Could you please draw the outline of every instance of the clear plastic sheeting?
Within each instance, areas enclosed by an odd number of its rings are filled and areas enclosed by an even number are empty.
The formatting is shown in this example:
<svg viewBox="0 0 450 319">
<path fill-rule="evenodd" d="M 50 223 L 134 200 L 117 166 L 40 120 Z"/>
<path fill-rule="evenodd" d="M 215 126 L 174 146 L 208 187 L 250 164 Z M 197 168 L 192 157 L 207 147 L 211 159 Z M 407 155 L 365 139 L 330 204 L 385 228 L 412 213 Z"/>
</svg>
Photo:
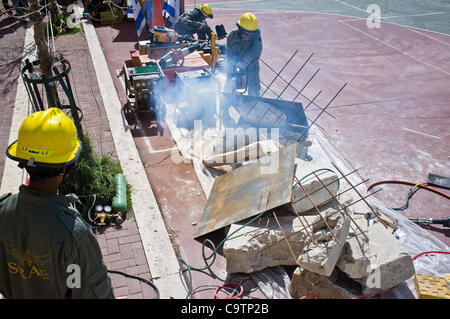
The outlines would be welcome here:
<svg viewBox="0 0 450 319">
<path fill-rule="evenodd" d="M 261 271 L 250 273 L 249 275 L 268 299 L 292 299 L 292 298 L 289 292 L 290 278 L 286 271 L 282 267 L 278 266 L 279 267 L 273 267 L 267 268 Z"/>
</svg>

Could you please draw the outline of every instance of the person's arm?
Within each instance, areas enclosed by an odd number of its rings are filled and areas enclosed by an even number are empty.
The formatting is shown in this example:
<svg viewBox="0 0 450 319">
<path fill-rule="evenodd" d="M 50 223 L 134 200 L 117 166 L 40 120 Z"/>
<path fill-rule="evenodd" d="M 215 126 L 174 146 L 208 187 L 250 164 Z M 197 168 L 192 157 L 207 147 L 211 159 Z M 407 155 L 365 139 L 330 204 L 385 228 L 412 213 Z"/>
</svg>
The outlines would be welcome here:
<svg viewBox="0 0 450 319">
<path fill-rule="evenodd" d="M 104 262 L 100 248 L 96 239 L 89 229 L 82 240 L 77 240 L 76 255 L 76 262 L 81 269 L 80 288 L 72 288 L 72 299 L 115 299 L 111 282 L 111 281 L 108 275 L 106 266 Z"/>
<path fill-rule="evenodd" d="M 258 31 L 257 29 L 257 34 L 254 35 L 255 37 L 253 44 L 251 48 L 247 53 L 245 57 L 245 62 L 249 65 L 255 62 L 260 58 L 262 51 L 262 42 L 259 29 Z"/>
</svg>

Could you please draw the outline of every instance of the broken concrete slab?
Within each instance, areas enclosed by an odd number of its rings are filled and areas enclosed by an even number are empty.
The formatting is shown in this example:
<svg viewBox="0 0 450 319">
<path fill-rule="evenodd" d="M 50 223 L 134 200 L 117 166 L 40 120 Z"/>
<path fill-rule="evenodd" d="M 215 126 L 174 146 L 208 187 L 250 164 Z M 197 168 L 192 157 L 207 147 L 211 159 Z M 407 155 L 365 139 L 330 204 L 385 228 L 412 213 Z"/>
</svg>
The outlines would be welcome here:
<svg viewBox="0 0 450 319">
<path fill-rule="evenodd" d="M 380 290 L 385 290 L 391 288 L 412 277 L 415 273 L 414 263 L 410 255 L 406 252 L 398 239 L 382 224 L 379 222 L 370 226 L 368 234 L 369 238 L 370 264 L 370 273 L 360 281 L 366 289 L 362 293 L 369 293 Z"/>
<path fill-rule="evenodd" d="M 297 267 L 293 274 L 289 290 L 292 297 L 297 298 L 301 298 L 310 294 L 316 295 L 322 299 L 350 299 L 356 296 L 346 289 L 335 284 L 329 277 L 320 275 L 305 269 L 301 267 Z"/>
<path fill-rule="evenodd" d="M 268 267 L 283 265 L 296 265 L 297 261 L 292 255 L 283 238 L 283 234 L 277 226 L 275 219 L 271 216 L 262 218 L 253 224 L 245 226 L 245 222 L 236 223 L 230 226 L 229 234 L 236 233 L 224 243 L 223 251 L 227 261 L 226 265 L 228 274 L 238 272 L 249 273 L 261 270 Z M 292 214 L 286 212 L 277 214 L 279 221 L 293 251 L 296 256 L 300 254 L 306 244 L 307 233 L 301 230 L 304 228 L 302 222 L 310 224 L 315 217 L 313 216 L 306 216 L 305 220 L 301 221 L 297 218 L 293 218 Z M 262 248 L 267 248 L 259 252 Z"/>
<path fill-rule="evenodd" d="M 298 179 L 301 186 L 295 181 L 292 196 L 292 204 L 297 213 L 302 214 L 317 214 L 314 208 L 314 205 L 319 206 L 327 203 L 336 195 L 339 188 L 339 183 L 337 174 L 326 168 L 319 167 L 296 157 L 295 164 L 295 177 Z M 314 171 L 320 179 L 320 182 L 313 173 Z"/>
<path fill-rule="evenodd" d="M 364 202 L 360 202 L 349 207 L 354 220 L 362 231 L 368 236 L 368 241 L 353 224 L 340 258 L 337 263 L 337 267 L 344 272 L 351 278 L 361 283 L 365 288 L 363 293 L 370 293 L 375 291 L 388 289 L 408 279 L 413 276 L 415 272 L 413 262 L 411 257 L 405 250 L 393 233 L 395 227 L 388 227 L 396 222 L 386 223 L 387 217 L 380 212 L 377 212 L 380 216 L 382 220 L 372 216 L 368 219 L 371 209 Z M 349 192 L 345 196 L 350 199 L 354 195 Z M 358 198 L 355 196 L 353 202 Z"/>
<path fill-rule="evenodd" d="M 299 265 L 308 270 L 324 276 L 330 276 L 336 264 L 340 257 L 343 248 L 347 238 L 350 226 L 350 218 L 343 212 L 335 213 L 340 209 L 336 202 L 332 202 L 332 206 L 321 212 L 321 216 L 316 216 L 313 227 L 313 236 L 314 242 L 308 239 L 308 244 L 306 245 L 298 259 Z M 330 206 L 331 205 L 325 205 L 321 207 Z"/>
<path fill-rule="evenodd" d="M 249 273 L 269 267 L 283 265 L 295 265 L 299 262 L 292 256 L 292 252 L 296 258 L 306 251 L 308 255 L 302 260 L 308 268 L 316 270 L 323 273 L 327 273 L 334 268 L 335 264 L 339 257 L 341 248 L 337 248 L 329 230 L 324 230 L 325 224 L 319 216 L 307 215 L 298 217 L 287 211 L 278 210 L 277 216 L 283 231 L 279 229 L 273 216 L 265 217 L 250 225 L 244 226 L 245 222 L 236 223 L 230 226 L 229 234 L 236 233 L 225 242 L 223 251 L 227 261 L 227 269 L 228 273 L 239 272 Z M 340 212 L 337 203 L 331 202 L 318 208 L 329 225 L 342 241 L 342 246 L 345 241 L 348 231 L 348 218 Z M 315 251 L 311 238 L 320 245 Z M 291 249 L 287 245 L 285 237 L 288 241 Z M 316 254 L 323 254 L 323 256 L 316 256 Z"/>
<path fill-rule="evenodd" d="M 207 167 L 213 167 L 232 164 L 241 163 L 251 160 L 255 160 L 259 158 L 270 154 L 279 150 L 278 145 L 274 141 L 270 140 L 261 140 L 247 145 L 234 151 L 223 153 L 219 152 L 217 153 L 215 148 L 211 154 L 204 156 L 202 163 Z"/>
</svg>

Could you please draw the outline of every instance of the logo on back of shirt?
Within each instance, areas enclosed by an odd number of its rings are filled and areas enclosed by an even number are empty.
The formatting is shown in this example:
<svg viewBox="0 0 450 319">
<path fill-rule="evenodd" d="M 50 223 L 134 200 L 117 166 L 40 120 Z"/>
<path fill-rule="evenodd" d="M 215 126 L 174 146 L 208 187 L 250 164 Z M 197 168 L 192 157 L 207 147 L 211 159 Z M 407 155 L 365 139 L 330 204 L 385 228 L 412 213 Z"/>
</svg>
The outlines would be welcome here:
<svg viewBox="0 0 450 319">
<path fill-rule="evenodd" d="M 44 266 L 50 259 L 50 254 L 39 256 L 33 254 L 29 248 L 22 252 L 7 244 L 3 242 L 5 246 L 5 250 L 9 255 L 13 257 L 14 261 L 8 262 L 9 273 L 14 274 L 20 275 L 25 280 L 36 278 L 48 279 L 48 275 L 44 267 Z"/>
</svg>

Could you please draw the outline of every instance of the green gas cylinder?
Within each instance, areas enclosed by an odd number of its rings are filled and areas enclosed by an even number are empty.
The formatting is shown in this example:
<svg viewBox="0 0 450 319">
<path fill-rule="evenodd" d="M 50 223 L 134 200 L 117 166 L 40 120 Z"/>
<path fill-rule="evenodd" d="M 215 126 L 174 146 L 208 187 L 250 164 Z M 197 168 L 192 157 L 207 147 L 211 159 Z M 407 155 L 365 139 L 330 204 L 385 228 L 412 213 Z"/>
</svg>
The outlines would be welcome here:
<svg viewBox="0 0 450 319">
<path fill-rule="evenodd" d="M 117 212 L 126 213 L 127 211 L 127 195 L 126 180 L 124 175 L 119 173 L 115 175 L 116 186 L 115 191 L 115 197 L 114 195 L 111 207 L 112 206 L 113 213 L 119 213 Z"/>
</svg>

